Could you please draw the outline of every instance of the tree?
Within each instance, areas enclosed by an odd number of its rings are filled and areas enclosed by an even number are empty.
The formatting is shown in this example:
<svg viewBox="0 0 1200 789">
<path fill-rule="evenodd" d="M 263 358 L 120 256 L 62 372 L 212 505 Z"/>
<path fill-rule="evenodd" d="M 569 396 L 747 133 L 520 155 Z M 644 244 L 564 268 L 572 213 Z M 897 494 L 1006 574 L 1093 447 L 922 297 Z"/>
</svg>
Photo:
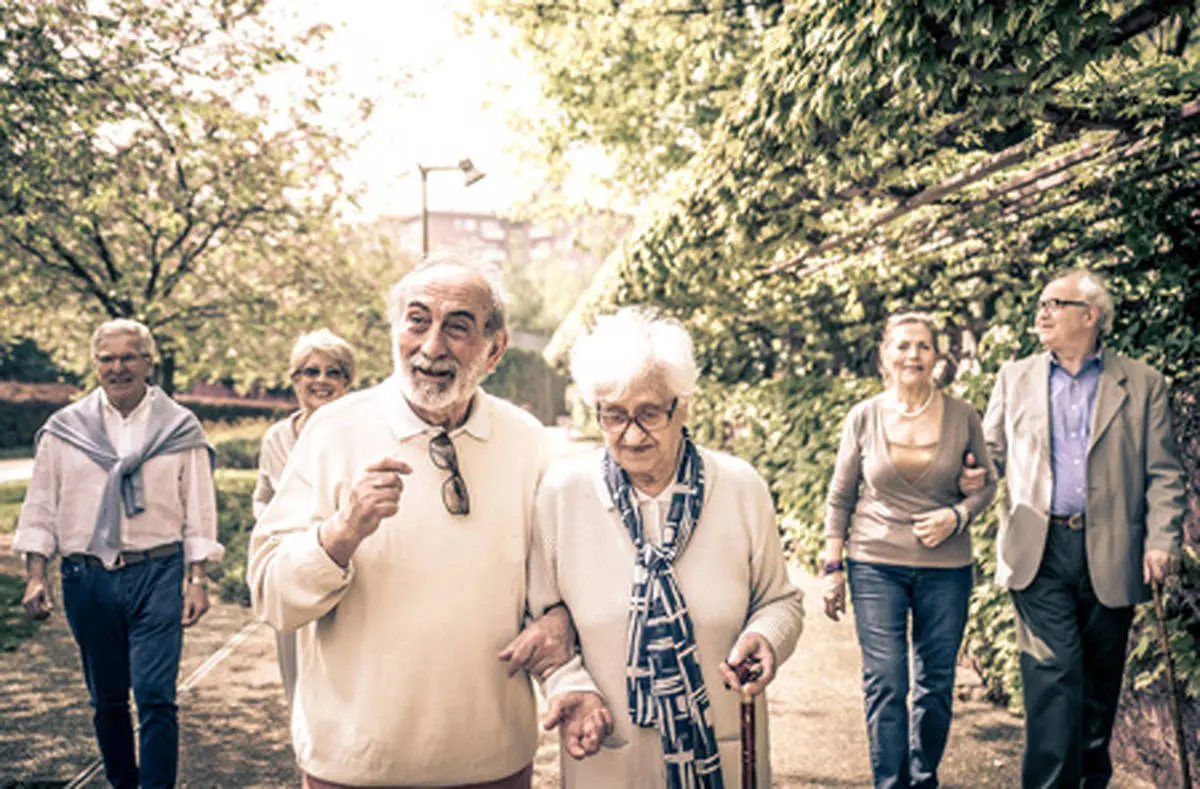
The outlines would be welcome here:
<svg viewBox="0 0 1200 789">
<path fill-rule="evenodd" d="M 221 376 L 237 356 L 277 365 L 279 356 L 263 361 L 264 342 L 280 333 L 290 337 L 289 319 L 314 312 L 300 307 L 322 294 L 304 290 L 315 274 L 338 264 L 338 256 L 314 257 L 313 250 L 327 251 L 342 187 L 331 166 L 344 150 L 344 142 L 310 120 L 322 99 L 322 74 L 309 72 L 299 107 L 273 108 L 260 86 L 265 75 L 300 70 L 296 51 L 324 31 L 316 27 L 298 42 L 280 42 L 263 18 L 261 0 L 185 0 L 168 4 L 144 0 L 114 0 L 97 9 L 85 0 L 28 3 L 23 0 L 1 0 L 0 100 L 5 108 L 0 124 L 0 236 L 7 330 L 31 336 L 82 368 L 87 329 L 104 318 L 131 317 L 147 323 L 160 343 L 165 388 L 172 390 L 177 374 Z"/>
<path fill-rule="evenodd" d="M 649 0 L 559 0 L 515 3 L 504 0 L 478 0 L 470 20 L 485 26 L 499 22 L 514 29 L 543 77 L 544 91 L 557 112 L 551 123 L 533 130 L 537 146 L 529 159 L 554 167 L 571 150 L 579 145 L 600 146 L 617 157 L 617 177 L 636 197 L 653 193 L 665 177 L 683 168 L 707 143 L 729 100 L 738 95 L 747 69 L 784 14 L 784 0 L 674 0 L 666 3 Z"/>
</svg>

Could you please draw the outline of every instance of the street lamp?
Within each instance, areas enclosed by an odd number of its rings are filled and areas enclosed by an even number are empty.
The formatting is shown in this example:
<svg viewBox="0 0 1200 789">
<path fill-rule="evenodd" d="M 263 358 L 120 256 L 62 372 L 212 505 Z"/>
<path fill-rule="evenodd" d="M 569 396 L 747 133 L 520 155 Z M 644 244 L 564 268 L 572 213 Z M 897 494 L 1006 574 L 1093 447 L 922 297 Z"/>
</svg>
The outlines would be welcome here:
<svg viewBox="0 0 1200 789">
<path fill-rule="evenodd" d="M 427 197 L 427 180 L 429 172 L 438 171 L 450 171 L 461 170 L 465 178 L 465 186 L 470 186 L 485 177 L 485 173 L 477 169 L 470 159 L 462 159 L 456 166 L 431 166 L 417 165 L 421 178 L 421 211 L 422 233 L 422 257 L 427 259 L 429 252 L 429 215 Z"/>
</svg>

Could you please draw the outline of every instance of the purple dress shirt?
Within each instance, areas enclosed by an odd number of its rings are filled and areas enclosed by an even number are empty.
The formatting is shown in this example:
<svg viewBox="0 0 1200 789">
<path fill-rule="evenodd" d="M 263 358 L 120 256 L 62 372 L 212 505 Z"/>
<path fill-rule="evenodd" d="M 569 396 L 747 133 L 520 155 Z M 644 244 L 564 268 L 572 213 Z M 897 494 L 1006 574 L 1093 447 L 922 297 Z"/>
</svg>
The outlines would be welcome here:
<svg viewBox="0 0 1200 789">
<path fill-rule="evenodd" d="M 1086 463 L 1094 410 L 1103 361 L 1101 349 L 1094 354 L 1085 358 L 1078 373 L 1074 376 L 1061 366 L 1055 356 L 1051 354 L 1049 385 L 1051 460 L 1053 478 L 1051 514 L 1067 516 L 1086 512 Z"/>
</svg>

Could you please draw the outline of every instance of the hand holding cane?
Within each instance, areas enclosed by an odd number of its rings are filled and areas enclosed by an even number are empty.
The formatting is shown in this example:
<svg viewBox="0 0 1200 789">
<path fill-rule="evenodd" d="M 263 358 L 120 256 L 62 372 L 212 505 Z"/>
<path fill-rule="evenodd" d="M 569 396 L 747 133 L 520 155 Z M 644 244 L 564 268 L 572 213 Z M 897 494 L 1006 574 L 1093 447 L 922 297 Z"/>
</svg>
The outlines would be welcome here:
<svg viewBox="0 0 1200 789">
<path fill-rule="evenodd" d="M 1179 701 L 1179 695 L 1164 617 L 1161 596 L 1161 583 L 1157 580 L 1152 580 L 1151 584 L 1153 604 L 1159 637 L 1163 651 L 1170 698 L 1169 701 L 1179 757 L 1182 789 L 1191 789 L 1192 785 L 1190 777 L 1187 743 L 1183 729 Z"/>
<path fill-rule="evenodd" d="M 740 710 L 741 720 L 741 748 L 742 764 L 741 783 L 742 789 L 757 789 L 756 764 L 755 697 L 745 690 L 745 686 L 759 678 L 762 673 L 762 668 L 754 658 L 749 658 L 734 668 L 742 685 Z"/>
</svg>

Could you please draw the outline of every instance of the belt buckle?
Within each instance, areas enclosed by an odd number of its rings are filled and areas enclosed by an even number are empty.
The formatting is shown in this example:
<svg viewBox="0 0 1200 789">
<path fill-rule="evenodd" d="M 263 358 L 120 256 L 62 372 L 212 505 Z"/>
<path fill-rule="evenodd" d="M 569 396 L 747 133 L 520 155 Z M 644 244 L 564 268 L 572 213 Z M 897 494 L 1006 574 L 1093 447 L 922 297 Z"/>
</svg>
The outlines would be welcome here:
<svg viewBox="0 0 1200 789">
<path fill-rule="evenodd" d="M 1084 515 L 1081 513 L 1074 513 L 1067 517 L 1067 525 L 1069 529 L 1079 531 L 1084 528 Z"/>
</svg>

